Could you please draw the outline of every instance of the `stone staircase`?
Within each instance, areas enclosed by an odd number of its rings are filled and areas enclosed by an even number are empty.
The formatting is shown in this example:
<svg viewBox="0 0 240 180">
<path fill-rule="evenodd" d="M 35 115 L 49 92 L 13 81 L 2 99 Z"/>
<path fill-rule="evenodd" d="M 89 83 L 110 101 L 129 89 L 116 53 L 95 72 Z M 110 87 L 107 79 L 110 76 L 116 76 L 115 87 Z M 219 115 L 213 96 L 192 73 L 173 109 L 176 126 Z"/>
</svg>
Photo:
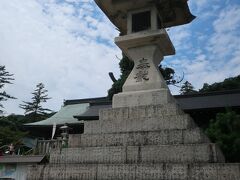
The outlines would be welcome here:
<svg viewBox="0 0 240 180">
<path fill-rule="evenodd" d="M 99 121 L 85 122 L 85 133 L 80 135 L 70 135 L 69 140 L 69 148 L 57 149 L 50 153 L 50 164 L 33 166 L 29 167 L 27 180 L 126 180 L 240 180 L 240 164 L 226 164 L 223 155 L 217 146 L 211 143 L 208 139 L 195 124 L 193 120 L 188 115 L 183 113 L 175 103 L 166 103 L 168 104 L 120 108 L 104 109 L 100 111 L 100 117 Z"/>
</svg>

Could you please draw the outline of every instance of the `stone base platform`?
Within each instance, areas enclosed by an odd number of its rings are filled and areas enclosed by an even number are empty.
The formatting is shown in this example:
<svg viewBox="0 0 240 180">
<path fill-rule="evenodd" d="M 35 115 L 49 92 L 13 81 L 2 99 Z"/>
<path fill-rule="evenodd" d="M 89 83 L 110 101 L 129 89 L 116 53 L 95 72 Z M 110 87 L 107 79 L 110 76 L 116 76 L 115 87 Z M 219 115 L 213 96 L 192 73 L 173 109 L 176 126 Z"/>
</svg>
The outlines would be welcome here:
<svg viewBox="0 0 240 180">
<path fill-rule="evenodd" d="M 183 130 L 179 129 L 169 130 L 149 131 L 127 132 L 114 133 L 94 134 L 73 134 L 69 136 L 69 147 L 72 148 L 84 147 L 111 146 L 134 146 L 138 145 L 142 146 L 147 145 L 158 145 L 181 144 L 195 144 L 208 143 L 210 142 L 207 136 L 198 128 L 188 129 Z"/>
<path fill-rule="evenodd" d="M 160 164 L 116 164 L 112 165 L 100 164 L 54 164 L 33 166 L 28 169 L 29 173 L 28 174 L 27 180 L 239 180 L 240 174 L 240 164 L 206 163 L 197 163 L 193 164 L 185 163 L 162 163 Z"/>
<path fill-rule="evenodd" d="M 148 90 L 124 92 L 117 94 L 114 95 L 113 100 L 113 108 L 130 107 L 144 106 L 153 105 L 159 105 L 161 101 L 161 104 L 165 104 L 171 102 L 175 102 L 174 98 L 172 96 L 167 88 L 161 88 L 163 89 Z"/>
<path fill-rule="evenodd" d="M 183 113 L 180 109 L 178 105 L 174 103 L 167 103 L 165 104 L 153 105 L 133 107 L 121 108 L 106 109 L 100 110 L 99 115 L 99 121 L 93 121 L 85 122 L 84 129 L 84 134 L 93 134 L 100 133 L 98 134 L 111 133 L 130 132 L 149 131 L 153 131 L 173 129 L 188 129 L 196 127 L 195 123 L 189 115 Z"/>
<path fill-rule="evenodd" d="M 174 102 L 169 102 L 164 104 L 106 109 L 101 110 L 99 114 L 100 119 L 97 121 L 85 122 L 84 134 L 74 135 L 69 136 L 68 148 L 53 150 L 50 154 L 50 163 L 45 165 L 38 165 L 29 167 L 27 180 L 240 180 L 240 164 L 225 164 L 223 155 L 217 145 L 210 143 L 210 141 L 196 125 L 191 117 L 183 112 Z"/>
<path fill-rule="evenodd" d="M 75 163 L 79 164 L 83 163 L 104 164 L 113 164 L 120 163 L 124 164 L 135 163 L 153 163 L 170 162 L 189 162 L 193 163 L 200 162 L 225 162 L 224 158 L 221 152 L 215 144 L 191 144 L 169 145 L 157 145 L 135 146 L 120 146 L 98 147 L 91 147 L 69 148 L 65 148 L 60 151 L 56 151 L 51 153 L 50 159 L 50 163 L 54 164 L 58 164 L 69 163 L 67 164 Z"/>
</svg>

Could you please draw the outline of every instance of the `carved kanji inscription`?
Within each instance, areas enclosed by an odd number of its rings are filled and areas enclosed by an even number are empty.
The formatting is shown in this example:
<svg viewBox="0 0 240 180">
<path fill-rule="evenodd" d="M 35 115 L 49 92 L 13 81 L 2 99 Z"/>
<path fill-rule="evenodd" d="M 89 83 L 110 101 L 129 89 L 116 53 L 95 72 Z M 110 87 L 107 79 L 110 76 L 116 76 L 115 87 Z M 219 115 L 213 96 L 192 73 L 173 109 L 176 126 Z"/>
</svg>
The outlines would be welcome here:
<svg viewBox="0 0 240 180">
<path fill-rule="evenodd" d="M 136 68 L 138 70 L 135 77 L 134 77 L 136 80 L 136 82 L 142 82 L 144 79 L 145 81 L 149 80 L 148 74 L 148 70 L 150 67 L 150 66 L 147 59 L 143 58 L 140 61 L 139 59 L 139 63 Z"/>
</svg>

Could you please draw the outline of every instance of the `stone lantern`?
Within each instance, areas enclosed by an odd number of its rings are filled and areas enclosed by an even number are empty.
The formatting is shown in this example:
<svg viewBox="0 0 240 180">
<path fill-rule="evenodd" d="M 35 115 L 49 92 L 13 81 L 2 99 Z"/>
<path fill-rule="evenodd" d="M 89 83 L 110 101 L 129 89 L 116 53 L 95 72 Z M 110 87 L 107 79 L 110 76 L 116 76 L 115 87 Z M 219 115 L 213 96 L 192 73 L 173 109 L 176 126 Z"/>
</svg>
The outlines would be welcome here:
<svg viewBox="0 0 240 180">
<path fill-rule="evenodd" d="M 134 61 L 134 67 L 123 87 L 123 92 L 113 96 L 113 108 L 160 104 L 164 104 L 174 100 L 173 99 L 167 86 L 158 68 L 159 64 L 163 60 L 164 56 L 173 55 L 175 54 L 175 49 L 165 29 L 166 28 L 189 23 L 195 18 L 190 12 L 188 7 L 187 0 L 94 0 L 97 4 L 119 30 L 122 34 L 120 36 L 115 38 L 115 43 L 121 48 L 125 55 L 127 55 L 130 60 Z"/>
<path fill-rule="evenodd" d="M 68 139 L 69 135 L 69 131 L 71 128 L 67 126 L 66 122 L 64 125 L 60 127 L 60 130 L 63 132 L 61 133 L 62 139 L 62 146 L 65 147 L 67 146 Z"/>
</svg>

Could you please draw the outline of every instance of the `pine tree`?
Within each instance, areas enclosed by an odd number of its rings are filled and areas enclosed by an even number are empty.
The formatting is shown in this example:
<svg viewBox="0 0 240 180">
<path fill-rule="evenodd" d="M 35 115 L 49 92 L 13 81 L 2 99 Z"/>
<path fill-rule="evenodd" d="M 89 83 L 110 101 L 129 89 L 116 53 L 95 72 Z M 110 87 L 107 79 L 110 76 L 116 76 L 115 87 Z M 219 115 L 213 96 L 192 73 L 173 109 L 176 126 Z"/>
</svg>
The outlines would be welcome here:
<svg viewBox="0 0 240 180">
<path fill-rule="evenodd" d="M 12 84 L 11 80 L 12 81 L 15 79 L 11 77 L 14 75 L 7 72 L 5 66 L 1 66 L 0 64 L 0 108 L 4 108 L 3 105 L 2 103 L 1 105 L 1 101 L 6 101 L 8 99 L 16 99 L 16 98 L 8 94 L 6 91 L 2 90 L 6 84 Z M 0 114 L 4 111 L 0 109 Z"/>
<path fill-rule="evenodd" d="M 187 82 L 183 83 L 182 87 L 181 85 L 180 94 L 182 95 L 191 94 L 197 92 L 195 91 L 193 86 L 190 82 L 186 81 Z"/>
<path fill-rule="evenodd" d="M 25 110 L 25 114 L 28 115 L 28 114 L 39 115 L 46 115 L 48 111 L 49 114 L 50 112 L 51 114 L 52 110 L 45 108 L 43 108 L 41 104 L 45 102 L 50 99 L 52 99 L 48 97 L 47 91 L 48 92 L 45 88 L 43 83 L 39 83 L 36 87 L 36 88 L 33 93 L 30 93 L 34 96 L 30 99 L 32 99 L 32 102 L 27 102 L 23 101 L 24 104 L 20 104 L 20 106 L 19 107 Z"/>
</svg>

